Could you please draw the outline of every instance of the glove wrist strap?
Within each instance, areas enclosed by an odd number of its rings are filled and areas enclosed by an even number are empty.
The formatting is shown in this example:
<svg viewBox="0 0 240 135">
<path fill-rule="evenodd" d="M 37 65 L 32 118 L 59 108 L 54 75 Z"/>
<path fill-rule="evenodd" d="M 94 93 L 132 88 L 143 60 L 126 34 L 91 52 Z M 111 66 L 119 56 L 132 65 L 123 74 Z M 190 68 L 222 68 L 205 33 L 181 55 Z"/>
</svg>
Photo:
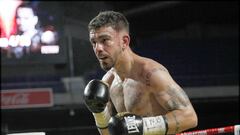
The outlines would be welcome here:
<svg viewBox="0 0 240 135">
<path fill-rule="evenodd" d="M 94 118 L 96 123 L 96 126 L 100 129 L 106 129 L 108 126 L 108 122 L 111 116 L 110 115 L 108 111 L 108 108 L 106 107 L 103 112 L 97 113 L 93 113 Z"/>
<path fill-rule="evenodd" d="M 164 135 L 165 135 L 167 130 L 166 124 L 164 119 L 163 116 L 157 116 L 155 117 L 147 117 L 143 118 L 143 131 L 144 135 L 157 135 L 155 134 L 161 135 L 159 134 Z"/>
</svg>

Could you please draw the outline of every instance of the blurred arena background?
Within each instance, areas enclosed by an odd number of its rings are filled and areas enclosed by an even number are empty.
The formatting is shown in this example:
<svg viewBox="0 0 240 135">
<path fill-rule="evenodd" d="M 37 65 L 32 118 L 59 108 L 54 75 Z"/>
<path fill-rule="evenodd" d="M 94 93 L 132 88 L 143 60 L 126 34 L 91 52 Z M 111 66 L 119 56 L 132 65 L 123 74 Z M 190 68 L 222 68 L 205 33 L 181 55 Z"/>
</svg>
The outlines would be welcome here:
<svg viewBox="0 0 240 135">
<path fill-rule="evenodd" d="M 125 14 L 130 23 L 131 41 L 131 46 L 135 52 L 142 55 L 153 59 L 166 66 L 173 77 L 184 89 L 189 96 L 198 115 L 199 119 L 199 123 L 197 127 L 190 130 L 196 130 L 233 125 L 239 124 L 239 42 L 239 1 L 233 1 L 206 2 L 176 1 L 129 2 L 106 1 L 92 2 L 83 1 L 61 2 L 39 1 L 35 0 L 32 5 L 40 9 L 39 13 L 40 21 L 49 23 L 57 28 L 59 40 L 58 44 L 60 51 L 56 54 L 42 54 L 27 55 L 21 58 L 16 58 L 8 57 L 4 50 L 4 44 L 1 48 L 1 134 L 4 135 L 11 133 L 32 132 L 44 132 L 48 135 L 97 135 L 98 133 L 92 116 L 83 103 L 82 96 L 85 85 L 90 79 L 99 78 L 104 74 L 99 65 L 89 42 L 87 26 L 89 21 L 100 11 L 107 10 L 112 10 L 119 11 Z M 6 6 L 11 1 L 0 0 L 1 9 Z M 1 17 L 7 11 L 1 10 Z M 0 32 L 4 32 L 2 26 Z M 49 21 L 45 21 L 46 17 Z"/>
</svg>

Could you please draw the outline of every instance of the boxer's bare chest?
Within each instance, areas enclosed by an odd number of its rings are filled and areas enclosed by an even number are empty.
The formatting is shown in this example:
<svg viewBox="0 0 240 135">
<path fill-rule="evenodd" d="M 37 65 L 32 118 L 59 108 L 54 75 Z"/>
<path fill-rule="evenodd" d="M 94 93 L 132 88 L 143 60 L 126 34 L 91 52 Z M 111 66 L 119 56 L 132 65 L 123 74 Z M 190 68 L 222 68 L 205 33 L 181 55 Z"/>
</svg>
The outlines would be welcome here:
<svg viewBox="0 0 240 135">
<path fill-rule="evenodd" d="M 146 85 L 138 81 L 137 81 L 130 79 L 126 79 L 123 81 L 122 82 L 118 77 L 114 79 L 110 88 L 110 95 L 113 103 L 115 107 L 118 112 L 126 112 L 126 111 L 141 115 L 152 115 L 149 113 L 152 113 L 152 106 L 150 98 L 151 98 L 151 93 L 146 89 L 148 89 Z"/>
</svg>

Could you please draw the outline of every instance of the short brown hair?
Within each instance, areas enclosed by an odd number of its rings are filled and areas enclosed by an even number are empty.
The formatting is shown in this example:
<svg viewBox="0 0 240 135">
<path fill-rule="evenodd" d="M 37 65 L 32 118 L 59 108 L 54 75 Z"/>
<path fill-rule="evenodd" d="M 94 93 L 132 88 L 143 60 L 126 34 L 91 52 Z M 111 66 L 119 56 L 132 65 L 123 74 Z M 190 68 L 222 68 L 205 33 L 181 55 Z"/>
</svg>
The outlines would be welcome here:
<svg viewBox="0 0 240 135">
<path fill-rule="evenodd" d="M 104 12 L 100 12 L 96 17 L 91 20 L 88 26 L 89 31 L 91 30 L 95 30 L 101 27 L 106 26 L 110 26 L 115 30 L 117 31 L 125 29 L 128 33 L 129 31 L 129 23 L 125 16 L 122 13 L 113 11 L 102 11 Z"/>
</svg>

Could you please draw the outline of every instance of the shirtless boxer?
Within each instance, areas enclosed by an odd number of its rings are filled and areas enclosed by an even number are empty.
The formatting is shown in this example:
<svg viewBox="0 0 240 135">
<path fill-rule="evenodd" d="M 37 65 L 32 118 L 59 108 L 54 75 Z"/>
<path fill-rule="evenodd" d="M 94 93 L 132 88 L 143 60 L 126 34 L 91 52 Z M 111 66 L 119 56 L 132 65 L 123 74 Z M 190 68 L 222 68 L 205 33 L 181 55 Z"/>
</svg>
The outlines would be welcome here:
<svg viewBox="0 0 240 135">
<path fill-rule="evenodd" d="M 112 11 L 105 11 L 99 13 L 89 24 L 90 41 L 96 56 L 102 68 L 106 73 L 101 80 L 91 80 L 84 89 L 84 99 L 87 107 L 93 114 L 96 124 L 101 135 L 155 135 L 174 134 L 196 127 L 198 122 L 196 113 L 188 97 L 182 88 L 175 82 L 166 68 L 159 63 L 151 59 L 140 56 L 133 52 L 129 46 L 130 42 L 129 29 L 129 25 L 127 20 L 121 13 Z"/>
</svg>

